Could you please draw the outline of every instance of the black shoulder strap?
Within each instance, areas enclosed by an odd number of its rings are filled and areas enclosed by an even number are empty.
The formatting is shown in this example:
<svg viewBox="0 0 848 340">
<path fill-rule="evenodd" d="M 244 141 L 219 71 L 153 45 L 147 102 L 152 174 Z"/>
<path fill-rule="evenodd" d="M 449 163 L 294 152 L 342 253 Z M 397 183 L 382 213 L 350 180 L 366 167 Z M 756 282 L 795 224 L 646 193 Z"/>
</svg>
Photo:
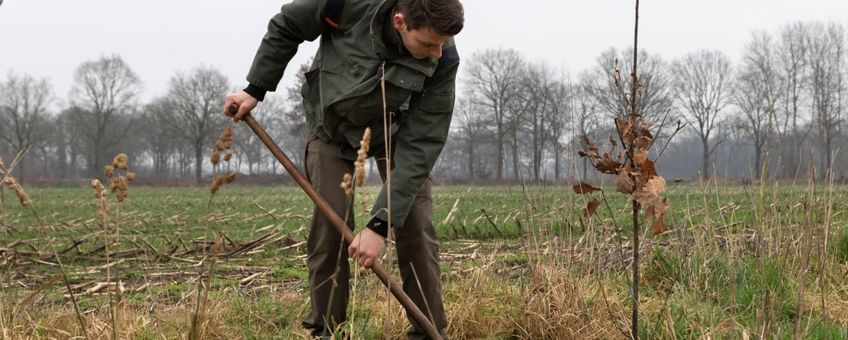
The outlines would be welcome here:
<svg viewBox="0 0 848 340">
<path fill-rule="evenodd" d="M 339 27 L 342 11 L 346 0 L 327 0 L 327 4 L 325 10 L 324 17 L 324 21 L 332 28 L 339 31 Z"/>
</svg>

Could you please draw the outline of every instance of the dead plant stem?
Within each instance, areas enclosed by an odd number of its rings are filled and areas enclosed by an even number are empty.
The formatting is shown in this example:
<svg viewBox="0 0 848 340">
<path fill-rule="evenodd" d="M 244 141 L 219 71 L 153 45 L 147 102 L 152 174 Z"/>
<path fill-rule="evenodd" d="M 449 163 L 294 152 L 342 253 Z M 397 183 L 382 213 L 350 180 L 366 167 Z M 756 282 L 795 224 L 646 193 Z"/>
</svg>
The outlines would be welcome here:
<svg viewBox="0 0 848 340">
<path fill-rule="evenodd" d="M 633 258 L 632 269 L 633 273 L 632 286 L 632 306 L 631 329 L 631 338 L 638 339 L 639 290 L 639 246 L 640 248 L 639 239 L 640 234 L 639 217 L 640 203 L 633 198 L 632 203 L 633 243 Z M 636 123 L 637 117 L 636 108 L 638 92 L 638 42 L 639 8 L 639 0 L 636 0 L 635 9 L 634 38 L 633 66 L 631 77 L 631 101 L 630 105 L 631 111 L 629 115 L 633 126 L 638 126 Z M 635 144 L 631 144 L 627 152 L 631 165 L 635 169 L 633 158 Z M 637 188 L 636 180 L 634 181 L 633 192 L 636 192 Z"/>
</svg>

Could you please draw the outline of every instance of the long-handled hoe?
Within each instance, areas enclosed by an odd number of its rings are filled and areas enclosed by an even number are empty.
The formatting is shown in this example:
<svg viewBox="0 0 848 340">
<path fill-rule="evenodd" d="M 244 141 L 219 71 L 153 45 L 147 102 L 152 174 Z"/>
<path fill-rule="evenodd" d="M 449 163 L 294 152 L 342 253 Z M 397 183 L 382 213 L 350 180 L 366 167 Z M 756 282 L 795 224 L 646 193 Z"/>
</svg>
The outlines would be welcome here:
<svg viewBox="0 0 848 340">
<path fill-rule="evenodd" d="M 291 161 L 254 118 L 249 113 L 244 116 L 243 120 L 277 159 L 295 181 L 306 193 L 334 227 L 344 238 L 349 245 L 355 237 L 344 222 L 333 210 L 324 198 L 318 193 L 307 179 L 300 172 Z M 411 300 L 400 287 L 380 265 L 376 262 L 372 264 L 371 269 L 390 290 L 404 308 L 425 331 L 431 339 L 442 339 L 434 325 Z M 235 115 L 239 107 L 234 104 L 228 108 L 230 114 Z"/>
</svg>

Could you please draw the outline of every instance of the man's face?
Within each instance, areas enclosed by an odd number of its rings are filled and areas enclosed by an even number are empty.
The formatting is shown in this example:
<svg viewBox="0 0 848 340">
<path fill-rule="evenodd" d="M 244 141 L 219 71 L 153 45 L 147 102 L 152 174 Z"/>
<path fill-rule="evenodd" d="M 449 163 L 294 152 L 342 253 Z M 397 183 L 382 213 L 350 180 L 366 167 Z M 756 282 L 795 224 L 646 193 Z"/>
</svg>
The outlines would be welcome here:
<svg viewBox="0 0 848 340">
<path fill-rule="evenodd" d="M 452 37 L 439 34 L 434 31 L 429 27 L 423 27 L 413 30 L 409 30 L 402 13 L 395 13 L 393 20 L 394 27 L 398 32 L 405 47 L 412 55 L 415 59 L 437 58 L 441 57 L 443 47 Z"/>
</svg>

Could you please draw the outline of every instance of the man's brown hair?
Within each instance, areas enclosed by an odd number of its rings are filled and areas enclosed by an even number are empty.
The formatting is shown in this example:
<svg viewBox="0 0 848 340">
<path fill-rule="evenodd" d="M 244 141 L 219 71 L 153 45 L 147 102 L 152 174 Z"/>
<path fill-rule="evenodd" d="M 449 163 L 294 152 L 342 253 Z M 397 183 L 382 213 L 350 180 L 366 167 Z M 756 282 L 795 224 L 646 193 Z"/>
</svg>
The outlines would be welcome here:
<svg viewBox="0 0 848 340">
<path fill-rule="evenodd" d="M 457 0 L 399 0 L 397 4 L 397 11 L 403 14 L 409 30 L 415 30 L 424 27 L 429 27 L 437 33 L 442 35 L 451 36 L 458 34 L 462 30 L 464 23 L 464 10 L 462 4 Z"/>
</svg>

